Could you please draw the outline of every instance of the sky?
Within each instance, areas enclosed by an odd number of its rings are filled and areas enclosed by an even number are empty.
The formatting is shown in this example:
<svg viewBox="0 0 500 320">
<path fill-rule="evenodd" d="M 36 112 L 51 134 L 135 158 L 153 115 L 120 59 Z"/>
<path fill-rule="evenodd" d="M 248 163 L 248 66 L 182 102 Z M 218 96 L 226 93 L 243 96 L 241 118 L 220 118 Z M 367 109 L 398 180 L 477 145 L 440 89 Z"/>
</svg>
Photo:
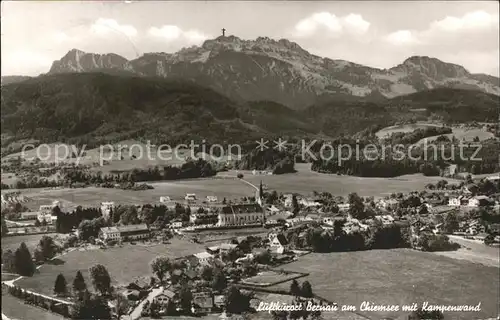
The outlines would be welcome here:
<svg viewBox="0 0 500 320">
<path fill-rule="evenodd" d="M 220 36 L 222 27 L 226 29 L 226 35 L 234 35 L 243 39 L 255 39 L 260 36 L 266 36 L 277 40 L 284 38 L 297 42 L 304 49 L 314 54 L 335 59 L 342 59 L 373 67 L 389 68 L 401 63 L 410 56 L 417 55 L 434 57 L 446 62 L 460 64 L 471 72 L 499 76 L 499 3 L 495 1 L 482 2 L 478 1 L 317 1 L 300 2 L 296 1 L 195 1 L 191 2 L 129 1 L 1 1 L 1 75 L 27 75 L 34 76 L 48 71 L 53 61 L 59 59 L 73 48 L 96 53 L 116 53 L 131 60 L 147 52 L 175 52 L 184 47 L 201 44 L 206 40 Z"/>
</svg>

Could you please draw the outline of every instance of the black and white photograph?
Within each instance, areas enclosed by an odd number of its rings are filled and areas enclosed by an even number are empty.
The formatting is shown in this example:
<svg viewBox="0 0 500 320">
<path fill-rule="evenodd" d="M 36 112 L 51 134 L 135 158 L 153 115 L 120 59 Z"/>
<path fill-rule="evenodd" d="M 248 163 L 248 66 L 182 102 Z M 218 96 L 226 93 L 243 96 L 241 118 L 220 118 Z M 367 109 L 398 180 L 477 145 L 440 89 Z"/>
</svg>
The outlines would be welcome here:
<svg viewBox="0 0 500 320">
<path fill-rule="evenodd" d="M 234 1 L 60 0 L 30 1 L 1 1 L 1 226 L 2 320 L 152 320 L 500 320 L 500 3 L 496 1 Z"/>
</svg>

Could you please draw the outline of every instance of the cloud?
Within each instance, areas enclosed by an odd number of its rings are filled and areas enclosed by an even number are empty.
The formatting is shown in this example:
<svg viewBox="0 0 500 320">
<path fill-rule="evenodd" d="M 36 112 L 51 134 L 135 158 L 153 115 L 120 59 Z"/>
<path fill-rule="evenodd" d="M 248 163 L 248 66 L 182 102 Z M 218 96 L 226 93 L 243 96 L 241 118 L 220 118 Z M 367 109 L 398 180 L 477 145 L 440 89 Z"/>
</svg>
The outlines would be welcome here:
<svg viewBox="0 0 500 320">
<path fill-rule="evenodd" d="M 343 17 L 338 17 L 334 14 L 327 12 L 319 12 L 299 21 L 295 26 L 294 35 L 300 37 L 307 37 L 313 35 L 318 31 L 326 29 L 331 34 L 337 35 L 344 31 L 356 34 L 363 34 L 367 32 L 370 27 L 370 23 L 363 19 L 362 15 L 352 13 Z"/>
<path fill-rule="evenodd" d="M 164 39 L 168 41 L 173 41 L 177 40 L 181 41 L 185 41 L 189 43 L 200 43 L 211 37 L 197 30 L 189 30 L 185 31 L 177 26 L 173 25 L 164 25 L 160 27 L 152 27 L 148 30 L 148 34 L 153 37 Z"/>
<path fill-rule="evenodd" d="M 435 30 L 450 32 L 454 32 L 464 30 L 485 29 L 483 28 L 498 27 L 499 21 L 499 16 L 490 14 L 484 11 L 473 11 L 475 12 L 470 12 L 461 17 L 456 17 L 448 16 L 441 20 L 435 21 L 430 25 L 430 31 Z"/>
<path fill-rule="evenodd" d="M 91 31 L 99 35 L 105 36 L 111 34 L 116 33 L 120 33 L 129 37 L 137 35 L 137 29 L 131 25 L 120 25 L 117 21 L 113 19 L 99 18 L 91 25 Z"/>
<path fill-rule="evenodd" d="M 391 33 L 385 37 L 385 40 L 394 45 L 410 45 L 419 43 L 419 41 L 416 36 L 415 33 L 409 30 L 398 30 L 398 31 Z"/>
</svg>

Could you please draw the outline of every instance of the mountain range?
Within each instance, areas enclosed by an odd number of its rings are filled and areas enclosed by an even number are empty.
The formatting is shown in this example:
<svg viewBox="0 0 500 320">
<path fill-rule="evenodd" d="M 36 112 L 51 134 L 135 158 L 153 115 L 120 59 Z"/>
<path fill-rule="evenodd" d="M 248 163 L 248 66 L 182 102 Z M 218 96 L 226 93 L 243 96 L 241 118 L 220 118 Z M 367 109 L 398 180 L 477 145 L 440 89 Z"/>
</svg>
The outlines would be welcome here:
<svg viewBox="0 0 500 320">
<path fill-rule="evenodd" d="M 324 58 L 311 54 L 296 43 L 285 39 L 275 40 L 265 37 L 260 37 L 255 40 L 244 40 L 234 36 L 222 36 L 215 39 L 207 40 L 200 46 L 193 46 L 174 53 L 147 53 L 133 60 L 129 60 L 115 53 L 103 54 L 87 53 L 74 48 L 59 60 L 53 62 L 48 74 L 96 72 L 187 80 L 213 89 L 237 102 L 258 101 L 272 101 L 297 110 L 305 109 L 311 105 L 331 99 L 377 101 L 440 87 L 478 90 L 500 96 L 500 79 L 489 75 L 469 73 L 464 67 L 424 56 L 412 56 L 396 66 L 389 69 L 377 69 L 342 60 L 335 60 Z M 12 79 L 2 79 L 2 83 Z"/>
</svg>

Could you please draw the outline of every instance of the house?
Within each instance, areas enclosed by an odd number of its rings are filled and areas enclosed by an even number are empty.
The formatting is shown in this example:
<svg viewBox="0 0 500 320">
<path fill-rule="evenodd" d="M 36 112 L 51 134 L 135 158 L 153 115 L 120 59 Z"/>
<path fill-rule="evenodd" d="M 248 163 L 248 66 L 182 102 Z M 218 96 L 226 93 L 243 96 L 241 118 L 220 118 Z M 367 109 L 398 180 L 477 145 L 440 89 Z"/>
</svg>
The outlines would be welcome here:
<svg viewBox="0 0 500 320">
<path fill-rule="evenodd" d="M 241 204 L 237 205 L 233 205 L 222 207 L 218 214 L 218 219 L 217 226 L 238 226 L 250 224 L 260 224 L 264 223 L 265 217 L 265 213 L 263 209 L 260 205 L 256 204 Z"/>
<path fill-rule="evenodd" d="M 440 224 L 435 225 L 434 229 L 431 231 L 435 234 L 441 234 L 443 231 L 444 224 L 442 223 L 438 223 Z"/>
<path fill-rule="evenodd" d="M 175 220 L 171 222 L 171 228 L 176 229 L 182 228 L 184 226 L 184 222 L 180 220 Z"/>
<path fill-rule="evenodd" d="M 197 210 L 192 210 L 192 211 L 189 218 L 190 219 L 190 223 L 199 225 L 216 224 L 218 220 L 218 213 L 216 210 L 209 208 L 200 208 Z"/>
<path fill-rule="evenodd" d="M 39 211 L 37 215 L 37 220 L 42 223 L 42 222 L 46 222 L 48 224 L 52 224 L 57 220 L 57 216 L 53 215 L 52 214 L 52 210 L 48 211 L 46 210 L 44 211 Z"/>
<path fill-rule="evenodd" d="M 305 207 L 318 207 L 322 206 L 322 203 L 318 202 L 313 199 L 308 199 L 302 198 L 297 202 L 301 205 Z"/>
<path fill-rule="evenodd" d="M 207 201 L 208 202 L 213 203 L 218 201 L 218 200 L 217 196 L 208 196 L 206 197 Z"/>
<path fill-rule="evenodd" d="M 399 201 L 395 199 L 382 199 L 378 202 L 377 206 L 385 210 L 392 210 L 396 209 L 399 203 Z"/>
<path fill-rule="evenodd" d="M 193 254 L 193 255 L 197 262 L 198 263 L 202 265 L 209 265 L 210 262 L 214 257 L 215 256 L 207 252 L 201 252 L 199 253 Z"/>
<path fill-rule="evenodd" d="M 448 201 L 448 205 L 451 206 L 458 206 L 465 205 L 468 203 L 468 199 L 465 196 L 461 195 L 462 196 L 450 198 Z"/>
<path fill-rule="evenodd" d="M 120 240 L 120 232 L 117 227 L 104 227 L 100 229 L 99 234 L 99 238 L 105 241 L 112 240 Z"/>
<path fill-rule="evenodd" d="M 289 250 L 289 245 L 288 241 L 284 235 L 283 234 L 279 234 L 270 242 L 270 246 L 272 250 L 279 254 L 283 254 Z"/>
<path fill-rule="evenodd" d="M 192 193 L 188 193 L 186 194 L 184 199 L 189 202 L 193 202 L 197 200 L 196 195 L 197 194 Z"/>
<path fill-rule="evenodd" d="M 109 218 L 109 214 L 110 215 L 112 210 L 115 205 L 115 203 L 113 202 L 102 202 L 101 205 L 101 211 L 103 215 L 106 219 Z"/>
<path fill-rule="evenodd" d="M 217 309 L 222 309 L 224 308 L 226 303 L 225 302 L 225 296 L 223 295 L 215 295 L 213 299 L 214 303 L 214 307 L 219 308 Z"/>
<path fill-rule="evenodd" d="M 160 199 L 160 203 L 166 203 L 171 202 L 171 198 L 168 196 L 161 196 Z"/>
<path fill-rule="evenodd" d="M 155 297 L 154 297 L 153 301 L 159 304 L 163 307 L 167 307 L 165 306 L 169 303 L 168 302 L 173 300 L 175 296 L 175 293 L 167 289 L 164 289 L 162 292 Z"/>
<path fill-rule="evenodd" d="M 467 194 L 476 194 L 479 189 L 477 185 L 472 183 L 465 185 L 462 188 L 462 192 L 466 193 Z"/>
<path fill-rule="evenodd" d="M 493 203 L 491 199 L 487 196 L 483 195 L 479 196 L 476 196 L 469 199 L 468 206 L 471 207 L 478 207 L 492 205 Z"/>
<path fill-rule="evenodd" d="M 38 216 L 39 212 L 34 212 L 28 211 L 30 212 L 22 212 L 20 215 L 20 220 L 31 220 L 38 219 Z"/>
<path fill-rule="evenodd" d="M 243 257 L 237 259 L 236 258 L 235 263 L 239 264 L 238 263 L 250 262 L 253 261 L 255 257 L 254 256 L 251 252 L 250 254 L 247 254 Z"/>
<path fill-rule="evenodd" d="M 339 211 L 345 211 L 349 210 L 350 206 L 350 204 L 348 203 L 340 203 L 342 204 L 338 204 Z"/>
<path fill-rule="evenodd" d="M 192 295 L 193 299 L 192 300 L 192 312 L 195 314 L 204 314 L 210 312 L 214 306 L 214 301 L 213 296 L 211 292 L 205 291 L 207 292 L 194 292 Z"/>
<path fill-rule="evenodd" d="M 395 220 L 393 216 L 389 215 L 379 215 L 381 216 L 376 216 L 373 218 L 381 222 L 382 224 L 387 225 L 393 224 Z"/>
</svg>

